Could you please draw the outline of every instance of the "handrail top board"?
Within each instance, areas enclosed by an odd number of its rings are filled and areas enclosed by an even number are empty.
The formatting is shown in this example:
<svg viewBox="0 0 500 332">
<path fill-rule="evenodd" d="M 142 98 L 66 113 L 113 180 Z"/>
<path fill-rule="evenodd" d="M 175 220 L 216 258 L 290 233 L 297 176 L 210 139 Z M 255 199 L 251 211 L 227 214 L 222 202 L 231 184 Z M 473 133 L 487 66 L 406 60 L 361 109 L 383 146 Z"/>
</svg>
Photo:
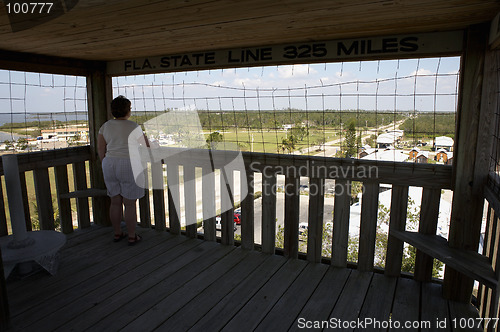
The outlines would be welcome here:
<svg viewBox="0 0 500 332">
<path fill-rule="evenodd" d="M 106 196 L 107 194 L 107 190 L 105 189 L 101 189 L 91 188 L 93 189 L 77 190 L 75 191 L 62 194 L 59 195 L 60 198 L 82 198 L 87 197 Z"/>
</svg>

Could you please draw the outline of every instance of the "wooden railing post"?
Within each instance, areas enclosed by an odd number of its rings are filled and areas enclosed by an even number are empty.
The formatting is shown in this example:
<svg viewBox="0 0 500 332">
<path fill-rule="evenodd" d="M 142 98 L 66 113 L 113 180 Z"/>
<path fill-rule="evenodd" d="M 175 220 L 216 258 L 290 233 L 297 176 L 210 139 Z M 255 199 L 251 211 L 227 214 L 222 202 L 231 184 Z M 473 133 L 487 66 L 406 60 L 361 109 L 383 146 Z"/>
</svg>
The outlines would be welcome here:
<svg viewBox="0 0 500 332">
<path fill-rule="evenodd" d="M 77 206 L 78 222 L 79 228 L 83 228 L 90 227 L 90 219 L 89 208 L 88 197 L 80 197 L 76 198 L 77 202 Z M 73 168 L 73 173 L 75 188 L 75 190 L 83 190 L 87 189 L 86 173 L 85 162 L 78 162 L 72 164 Z"/>
<path fill-rule="evenodd" d="M 21 194 L 23 198 L 23 202 L 24 212 L 25 218 L 26 228 L 28 231 L 32 231 L 32 226 L 30 213 L 29 202 L 30 202 L 28 197 L 26 181 L 26 176 L 25 172 L 19 172 L 21 187 Z"/>
<path fill-rule="evenodd" d="M 220 175 L 221 201 L 221 208 L 223 209 L 229 207 L 226 211 L 221 212 L 221 226 L 222 230 L 221 243 L 228 245 L 234 245 L 234 209 L 232 193 L 230 188 L 234 188 L 233 184 L 234 180 L 233 170 L 225 170 L 221 168 Z"/>
<path fill-rule="evenodd" d="M 170 233 L 176 235 L 180 234 L 180 203 L 179 180 L 179 165 L 169 161 L 167 164 L 167 174 L 168 196 L 169 225 Z"/>
<path fill-rule="evenodd" d="M 430 235 L 436 235 L 439 213 L 439 208 L 441 196 L 441 190 L 438 188 L 430 188 L 424 187 L 423 189 L 420 214 L 419 229 L 419 233 Z M 433 265 L 434 259 L 430 256 L 425 254 L 418 249 L 416 253 L 414 279 L 421 281 L 430 281 L 432 278 Z"/>
<path fill-rule="evenodd" d="M 154 212 L 155 230 L 160 232 L 166 230 L 165 212 L 165 202 L 163 184 L 164 186 L 163 175 L 163 169 L 162 160 L 156 162 L 154 161 L 151 162 L 151 168 L 153 188 L 153 204 Z"/>
<path fill-rule="evenodd" d="M 138 204 L 139 202 L 139 210 L 140 226 L 144 228 L 151 228 L 151 223 L 150 200 L 150 194 L 148 181 L 148 169 L 146 166 L 143 171 L 146 183 L 145 187 L 144 192 L 145 193 L 143 197 L 139 199 Z"/>
<path fill-rule="evenodd" d="M 73 232 L 72 216 L 71 207 L 71 203 L 69 198 L 61 198 L 60 195 L 63 194 L 67 194 L 69 191 L 69 187 L 67 165 L 60 165 L 55 167 L 54 168 L 55 178 L 59 209 L 59 213 L 62 232 L 66 234 Z"/>
<path fill-rule="evenodd" d="M 325 180 L 322 178 L 310 178 L 309 183 L 309 211 L 308 215 L 307 248 L 307 259 L 312 262 L 318 263 L 321 261 L 322 253 L 323 222 L 324 200 L 324 184 Z"/>
<path fill-rule="evenodd" d="M 349 234 L 350 203 L 351 193 L 351 182 L 344 179 L 336 179 L 335 184 L 334 213 L 333 220 L 332 251 L 331 265 L 338 267 L 347 267 L 347 257 Z"/>
<path fill-rule="evenodd" d="M 400 275 L 401 271 L 404 242 L 390 235 L 391 230 L 404 231 L 407 217 L 408 195 L 408 186 L 392 185 L 391 207 L 390 211 L 389 232 L 385 269 L 385 275 L 391 277 L 396 277 Z"/>
<path fill-rule="evenodd" d="M 195 238 L 197 233 L 197 217 L 196 219 L 197 212 L 196 183 L 195 168 L 193 164 L 188 164 L 183 166 L 184 192 L 185 210 L 185 214 L 186 234 L 188 237 Z"/>
<path fill-rule="evenodd" d="M 300 200 L 300 194 L 299 190 L 300 182 L 300 178 L 296 176 L 290 176 L 286 175 L 285 184 L 285 209 L 284 232 L 284 255 L 288 258 L 298 258 L 298 230 L 299 222 Z"/>
<path fill-rule="evenodd" d="M 241 202 L 241 244 L 243 249 L 253 250 L 254 246 L 254 178 L 254 174 L 252 170 L 248 169 L 244 172 L 242 171 L 240 172 Z M 243 183 L 246 183 L 246 187 L 247 191 L 245 194 L 243 191 Z"/>
<path fill-rule="evenodd" d="M 261 235 L 262 251 L 263 253 L 274 254 L 275 250 L 276 230 L 276 186 L 277 180 L 275 174 L 268 174 L 265 171 L 262 175 L 262 220 Z"/>
<path fill-rule="evenodd" d="M 359 243 L 358 266 L 358 270 L 363 271 L 373 271 L 374 259 L 378 210 L 379 183 L 363 183 L 364 191 L 362 198 Z"/>
<path fill-rule="evenodd" d="M 38 217 L 40 225 L 40 230 L 54 230 L 54 212 L 53 208 L 49 177 L 48 168 L 38 168 L 33 171 L 34 180 L 35 184 L 36 198 L 38 211 Z M 87 214 L 88 212 L 88 205 L 87 207 Z"/>
<path fill-rule="evenodd" d="M 216 241 L 215 216 L 216 212 L 215 191 L 215 173 L 213 169 L 208 166 L 204 166 L 202 172 L 203 172 L 202 181 L 203 215 L 204 239 L 208 241 Z"/>
</svg>

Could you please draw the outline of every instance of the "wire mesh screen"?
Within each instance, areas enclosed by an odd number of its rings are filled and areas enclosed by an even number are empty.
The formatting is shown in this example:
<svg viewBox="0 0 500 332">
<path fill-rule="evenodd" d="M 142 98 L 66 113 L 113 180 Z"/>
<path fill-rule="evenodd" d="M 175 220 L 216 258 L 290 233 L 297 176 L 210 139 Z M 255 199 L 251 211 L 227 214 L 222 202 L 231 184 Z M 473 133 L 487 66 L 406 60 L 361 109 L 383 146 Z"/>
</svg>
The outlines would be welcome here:
<svg viewBox="0 0 500 332">
<path fill-rule="evenodd" d="M 82 77 L 0 70 L 0 151 L 25 152 L 63 148 L 72 146 L 89 144 L 88 129 L 88 120 L 86 78 Z"/>
<path fill-rule="evenodd" d="M 141 124 L 172 110 L 196 111 L 207 142 L 212 147 L 269 153 L 300 154 L 385 160 L 451 163 L 457 101 L 459 70 L 459 57 L 417 59 L 259 67 L 119 77 L 113 79 L 113 95 L 124 95 L 133 102 L 133 120 Z M 156 132 L 149 138 L 168 145 L 171 140 L 167 133 Z"/>
</svg>

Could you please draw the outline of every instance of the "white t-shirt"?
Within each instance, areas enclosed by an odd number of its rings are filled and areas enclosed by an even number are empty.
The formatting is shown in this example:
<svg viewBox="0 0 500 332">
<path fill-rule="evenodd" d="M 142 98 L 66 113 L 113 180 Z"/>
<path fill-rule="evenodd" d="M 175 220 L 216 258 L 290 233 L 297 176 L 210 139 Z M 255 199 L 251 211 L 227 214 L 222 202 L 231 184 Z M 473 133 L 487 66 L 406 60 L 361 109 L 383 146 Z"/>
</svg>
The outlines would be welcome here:
<svg viewBox="0 0 500 332">
<path fill-rule="evenodd" d="M 106 156 L 121 158 L 129 158 L 129 149 L 128 144 L 129 136 L 138 126 L 135 122 L 128 120 L 122 120 L 112 119 L 104 123 L 99 130 L 99 134 L 102 134 L 107 144 L 106 149 Z"/>
</svg>

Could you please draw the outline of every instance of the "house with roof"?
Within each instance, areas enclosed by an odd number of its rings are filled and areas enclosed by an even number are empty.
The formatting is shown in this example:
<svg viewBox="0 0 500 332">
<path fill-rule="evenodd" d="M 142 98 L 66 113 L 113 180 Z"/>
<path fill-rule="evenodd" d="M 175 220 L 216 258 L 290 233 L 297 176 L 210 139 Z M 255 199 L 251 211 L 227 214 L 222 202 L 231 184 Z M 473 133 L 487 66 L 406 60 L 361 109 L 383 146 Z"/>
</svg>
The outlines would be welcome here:
<svg viewBox="0 0 500 332">
<path fill-rule="evenodd" d="M 434 150 L 437 151 L 440 149 L 443 149 L 447 151 L 453 151 L 454 140 L 452 138 L 445 136 L 439 136 L 441 137 L 436 137 L 434 140 Z"/>
<path fill-rule="evenodd" d="M 439 149 L 436 154 L 435 158 L 436 162 L 444 164 L 451 164 L 453 159 L 453 152 L 446 151 L 445 149 Z"/>
<path fill-rule="evenodd" d="M 409 159 L 414 160 L 417 156 L 419 154 L 420 150 L 418 147 L 414 147 L 410 150 L 409 155 Z"/>
<path fill-rule="evenodd" d="M 415 162 L 418 163 L 427 163 L 428 161 L 429 155 L 428 151 L 420 151 L 415 158 Z"/>
</svg>

